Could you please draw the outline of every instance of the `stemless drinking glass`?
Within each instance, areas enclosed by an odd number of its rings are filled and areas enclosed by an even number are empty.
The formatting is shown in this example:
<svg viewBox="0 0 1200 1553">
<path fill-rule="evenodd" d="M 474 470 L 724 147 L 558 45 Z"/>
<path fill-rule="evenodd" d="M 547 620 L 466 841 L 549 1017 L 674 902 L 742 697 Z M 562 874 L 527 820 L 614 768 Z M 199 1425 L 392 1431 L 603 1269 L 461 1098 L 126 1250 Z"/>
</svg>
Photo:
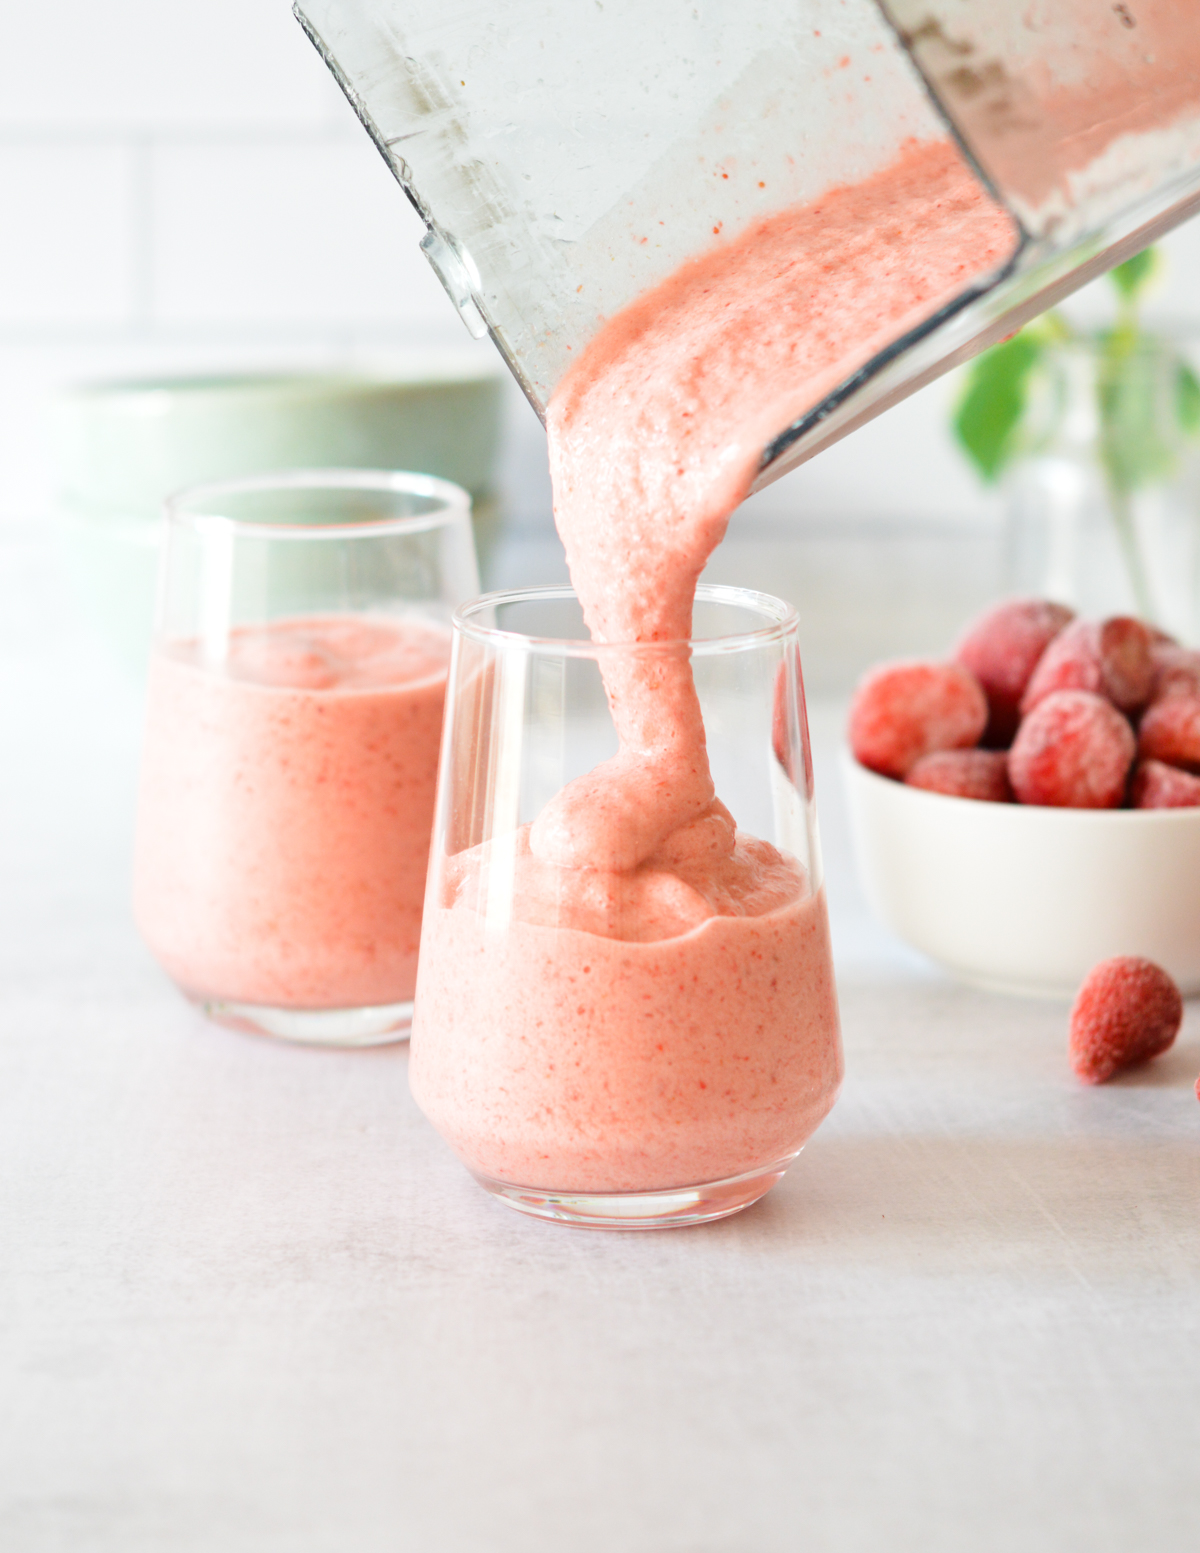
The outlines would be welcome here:
<svg viewBox="0 0 1200 1553">
<path fill-rule="evenodd" d="M 795 614 L 788 605 L 758 592 L 704 585 L 697 591 L 692 642 L 625 645 L 589 641 L 571 589 L 541 589 L 489 595 L 457 610 L 410 1066 L 412 1091 L 427 1116 L 485 1188 L 525 1213 L 595 1227 L 651 1228 L 705 1221 L 735 1212 L 769 1191 L 831 1108 L 841 1081 L 842 1057 L 817 833 Z M 627 706 L 631 687 L 653 708 L 698 704 L 704 732 L 676 747 L 672 769 L 618 743 L 611 705 Z M 562 861 L 563 788 L 572 782 L 573 825 L 583 821 L 594 853 Z M 703 761 L 704 743 L 719 803 L 671 818 Z"/>
<path fill-rule="evenodd" d="M 152 953 L 188 997 L 221 1022 L 304 1042 L 361 1045 L 401 1039 L 410 1025 L 454 605 L 478 592 L 468 494 L 450 482 L 408 473 L 325 469 L 272 474 L 191 489 L 168 501 L 139 800 L 134 873 L 135 919 Z"/>
</svg>

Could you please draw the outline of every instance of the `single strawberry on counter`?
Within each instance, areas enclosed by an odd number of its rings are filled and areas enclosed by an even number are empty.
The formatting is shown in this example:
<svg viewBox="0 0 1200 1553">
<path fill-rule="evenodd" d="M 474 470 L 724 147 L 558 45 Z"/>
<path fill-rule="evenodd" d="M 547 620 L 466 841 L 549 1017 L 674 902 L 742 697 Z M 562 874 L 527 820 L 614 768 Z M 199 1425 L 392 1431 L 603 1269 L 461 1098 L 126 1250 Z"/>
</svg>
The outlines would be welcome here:
<svg viewBox="0 0 1200 1553">
<path fill-rule="evenodd" d="M 1149 959 L 1122 955 L 1099 963 L 1087 974 L 1071 1009 L 1069 1027 L 1069 1061 L 1079 1079 L 1092 1085 L 1105 1082 L 1119 1072 L 1148 1061 L 1166 1051 L 1173 1043 L 1182 1023 L 1183 1005 L 1179 989 L 1168 973 Z"/>
</svg>

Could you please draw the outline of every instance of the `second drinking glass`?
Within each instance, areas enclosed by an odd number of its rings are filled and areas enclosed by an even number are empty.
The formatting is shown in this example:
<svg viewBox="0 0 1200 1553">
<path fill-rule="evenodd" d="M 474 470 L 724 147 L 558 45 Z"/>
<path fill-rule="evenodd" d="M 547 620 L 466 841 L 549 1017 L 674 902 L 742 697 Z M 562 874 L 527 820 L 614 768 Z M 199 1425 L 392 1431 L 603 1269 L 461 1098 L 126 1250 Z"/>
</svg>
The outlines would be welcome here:
<svg viewBox="0 0 1200 1553">
<path fill-rule="evenodd" d="M 700 1222 L 739 1210 L 771 1188 L 830 1109 L 840 1084 L 842 1063 L 794 612 L 780 601 L 743 590 L 704 586 L 698 591 L 691 643 L 599 644 L 589 640 L 570 589 L 492 594 L 457 611 L 409 1075 L 418 1104 L 484 1186 L 513 1206 L 539 1216 L 595 1226 L 652 1227 Z M 643 748 L 619 747 L 611 708 L 639 698 L 650 714 Z M 687 729 L 664 758 L 672 727 Z"/>
<path fill-rule="evenodd" d="M 403 1037 L 409 1028 L 454 605 L 478 590 L 467 492 L 422 475 L 332 469 L 272 475 L 194 489 L 168 502 L 139 803 L 134 879 L 135 919 L 152 952 L 185 993 L 219 1021 L 300 1041 L 363 1045 Z"/>
</svg>

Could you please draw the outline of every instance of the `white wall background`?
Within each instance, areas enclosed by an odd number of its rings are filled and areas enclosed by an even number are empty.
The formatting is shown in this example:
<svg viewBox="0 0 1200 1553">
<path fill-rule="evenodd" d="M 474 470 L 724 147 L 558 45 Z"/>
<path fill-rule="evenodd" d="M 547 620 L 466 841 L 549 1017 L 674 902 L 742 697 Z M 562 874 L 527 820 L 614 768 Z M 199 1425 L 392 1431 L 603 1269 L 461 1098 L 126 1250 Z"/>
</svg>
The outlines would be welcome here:
<svg viewBox="0 0 1200 1553">
<path fill-rule="evenodd" d="M 0 68 L 0 518 L 38 514 L 49 506 L 53 483 L 43 438 L 46 400 L 62 382 L 117 375 L 376 360 L 409 345 L 470 343 L 417 247 L 421 226 L 282 0 L 60 0 L 6 7 Z M 750 512 L 771 523 L 782 514 L 970 517 L 996 510 L 955 454 L 944 428 L 954 385 L 942 382 L 916 397 L 757 498 Z M 542 441 L 535 419 L 513 395 L 509 499 L 518 516 L 534 522 L 548 510 Z M 1200 225 L 1192 224 L 1167 242 L 1172 267 L 1157 310 L 1200 326 Z M 1102 286 L 1083 305 L 1102 308 Z"/>
</svg>

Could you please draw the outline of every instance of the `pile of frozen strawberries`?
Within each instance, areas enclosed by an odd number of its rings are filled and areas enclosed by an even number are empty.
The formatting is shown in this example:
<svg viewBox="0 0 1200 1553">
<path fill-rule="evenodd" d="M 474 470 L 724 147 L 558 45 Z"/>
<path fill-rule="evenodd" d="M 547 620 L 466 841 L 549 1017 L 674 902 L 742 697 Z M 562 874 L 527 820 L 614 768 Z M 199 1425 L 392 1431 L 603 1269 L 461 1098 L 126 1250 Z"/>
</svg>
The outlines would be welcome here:
<svg viewBox="0 0 1200 1553">
<path fill-rule="evenodd" d="M 965 798 L 1071 808 L 1163 808 L 1200 806 L 1200 651 L 1184 648 L 1160 631 L 1130 616 L 1087 622 L 1062 605 L 1042 600 L 1015 600 L 993 608 L 969 627 L 948 662 L 908 661 L 883 664 L 866 674 L 852 700 L 848 741 L 860 765 L 926 790 Z"/>
</svg>

